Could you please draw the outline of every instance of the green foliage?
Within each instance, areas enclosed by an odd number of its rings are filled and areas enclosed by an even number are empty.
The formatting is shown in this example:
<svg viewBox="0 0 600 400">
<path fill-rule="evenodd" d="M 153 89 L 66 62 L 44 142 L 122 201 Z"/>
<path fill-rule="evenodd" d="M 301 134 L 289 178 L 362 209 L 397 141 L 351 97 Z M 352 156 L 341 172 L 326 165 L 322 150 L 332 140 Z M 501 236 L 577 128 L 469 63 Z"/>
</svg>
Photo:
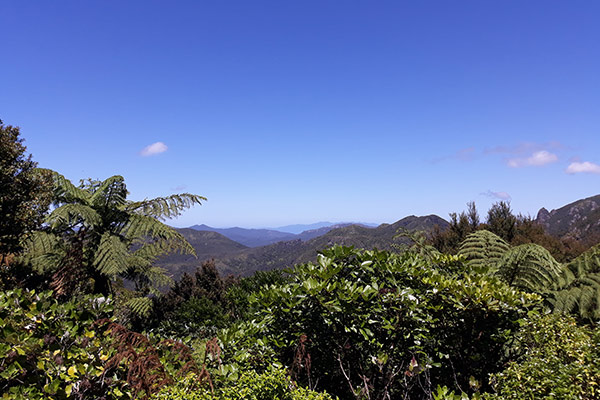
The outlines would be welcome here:
<svg viewBox="0 0 600 400">
<path fill-rule="evenodd" d="M 54 200 L 55 207 L 45 220 L 46 228 L 32 236 L 27 243 L 27 259 L 36 270 L 50 277 L 51 285 L 59 295 L 70 296 L 78 292 L 89 292 L 107 294 L 114 293 L 114 282 L 118 279 L 127 279 L 135 283 L 138 297 L 127 302 L 137 314 L 148 314 L 151 302 L 143 298 L 149 293 L 158 293 L 157 288 L 169 282 L 162 270 L 152 265 L 159 255 L 174 251 L 194 254 L 193 249 L 177 231 L 156 219 L 176 216 L 184 209 L 194 204 L 200 204 L 204 198 L 196 195 L 184 194 L 138 202 L 128 202 L 126 184 L 121 176 L 114 176 L 103 181 L 84 181 L 77 187 L 63 176 L 55 172 L 47 172 L 52 174 L 54 185 Z"/>
<path fill-rule="evenodd" d="M 562 271 L 562 267 L 545 248 L 536 244 L 524 244 L 519 246 L 514 247 L 507 251 L 497 265 L 496 273 L 499 277 L 510 285 L 521 289 L 541 293 L 546 291 L 557 279 Z"/>
<path fill-rule="evenodd" d="M 2 255 L 19 251 L 22 237 L 40 226 L 44 214 L 47 210 L 50 203 L 51 185 L 47 175 L 38 173 L 35 169 L 36 163 L 32 161 L 31 156 L 25 156 L 26 149 L 20 136 L 19 128 L 4 124 L 0 120 L 0 264 Z"/>
<path fill-rule="evenodd" d="M 252 371 L 244 372 L 237 380 L 226 385 L 217 385 L 213 391 L 206 387 L 197 388 L 194 381 L 185 380 L 173 386 L 166 387 L 151 399 L 156 400 L 160 399 L 179 400 L 334 400 L 329 394 L 315 392 L 295 385 L 283 369 L 279 368 L 271 368 L 263 373 Z"/>
<path fill-rule="evenodd" d="M 455 393 L 455 391 L 449 389 L 445 386 L 438 386 L 435 393 L 433 393 L 433 400 L 478 400 L 482 398 L 480 394 L 478 393 L 473 394 L 473 396 L 470 396 L 463 392 L 459 394 Z"/>
<path fill-rule="evenodd" d="M 262 335 L 277 351 L 282 362 L 290 367 L 295 377 L 309 387 L 316 385 L 344 398 L 417 398 L 430 396 L 437 384 L 468 388 L 472 375 L 480 382 L 485 382 L 488 373 L 500 370 L 502 349 L 518 320 L 529 306 L 539 301 L 539 297 L 519 292 L 490 277 L 474 274 L 460 275 L 447 273 L 444 269 L 414 254 L 396 255 L 381 251 L 357 251 L 352 248 L 334 247 L 318 256 L 318 263 L 298 266 L 292 271 L 292 281 L 287 284 L 269 287 L 257 294 L 255 300 L 262 316 Z"/>
<path fill-rule="evenodd" d="M 250 277 L 239 279 L 229 277 L 225 279 L 221 278 L 213 260 L 202 263 L 193 275 L 186 274 L 172 286 L 170 290 L 154 299 L 153 313 L 150 317 L 139 320 L 136 328 L 156 330 L 166 336 L 190 336 L 194 338 L 206 338 L 214 336 L 219 329 L 228 327 L 237 321 L 244 320 L 251 317 L 251 311 L 249 307 L 249 298 L 265 286 L 285 282 L 287 278 L 281 270 L 259 271 Z"/>
<path fill-rule="evenodd" d="M 554 314 L 546 315 L 532 315 L 516 335 L 512 351 L 519 355 L 501 372 L 494 374 L 491 378 L 496 394 L 487 396 L 486 399 L 510 400 L 535 399 L 551 399 L 572 400 L 579 399 L 588 400 L 600 398 L 600 331 L 577 325 L 574 319 Z"/>
<path fill-rule="evenodd" d="M 485 230 L 479 230 L 479 231 L 469 234 L 461 244 L 458 254 L 464 257 L 470 267 L 481 271 L 485 271 L 495 267 L 498 262 L 509 249 L 508 244 L 501 238 L 492 232 Z"/>
<path fill-rule="evenodd" d="M 40 293 L 18 289 L 0 292 L 0 391 L 4 394 L 2 399 L 69 399 L 92 398 L 99 396 L 106 396 L 111 399 L 130 399 L 129 389 L 125 381 L 118 379 L 118 371 L 109 374 L 105 373 L 104 364 L 114 353 L 109 342 L 95 330 L 94 321 L 110 312 L 110 307 L 101 299 L 86 298 L 60 304 L 49 291 Z"/>
<path fill-rule="evenodd" d="M 115 399 L 146 398 L 166 384 L 170 384 L 185 375 L 192 374 L 198 382 L 207 378 L 207 373 L 193 360 L 191 349 L 180 342 L 144 335 L 131 331 L 107 317 L 113 312 L 107 299 L 86 297 L 60 303 L 51 292 L 37 292 L 18 289 L 0 292 L 0 391 L 5 399 L 85 399 L 92 398 Z"/>
<path fill-rule="evenodd" d="M 578 257 L 566 265 L 555 284 L 554 289 L 547 300 L 555 312 L 561 312 L 572 313 L 583 319 L 590 320 L 600 320 L 600 246 L 595 246 Z"/>
<path fill-rule="evenodd" d="M 220 276 L 212 259 L 203 263 L 196 271 L 194 275 L 185 274 L 170 290 L 154 299 L 154 310 L 150 318 L 141 320 L 141 327 L 146 328 L 156 329 L 163 334 L 168 335 L 186 336 L 190 335 L 196 338 L 202 338 L 215 335 L 217 329 L 226 327 L 230 320 L 227 309 L 226 288 L 234 283 L 229 281 L 225 282 Z"/>
</svg>

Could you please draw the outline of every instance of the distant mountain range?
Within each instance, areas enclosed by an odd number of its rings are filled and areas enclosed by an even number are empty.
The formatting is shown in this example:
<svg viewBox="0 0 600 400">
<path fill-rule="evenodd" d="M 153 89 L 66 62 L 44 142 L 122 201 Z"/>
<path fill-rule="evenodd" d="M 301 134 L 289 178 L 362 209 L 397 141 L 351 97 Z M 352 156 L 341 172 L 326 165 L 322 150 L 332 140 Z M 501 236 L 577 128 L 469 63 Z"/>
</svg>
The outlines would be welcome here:
<svg viewBox="0 0 600 400">
<path fill-rule="evenodd" d="M 204 225 L 197 225 L 191 228 L 177 229 L 195 248 L 198 258 L 178 254 L 162 257 L 157 264 L 167 269 L 174 279 L 179 279 L 184 272 L 192 273 L 205 260 L 214 258 L 218 268 L 223 274 L 250 275 L 256 271 L 290 267 L 296 264 L 315 260 L 318 251 L 330 247 L 335 244 L 367 248 L 392 249 L 392 243 L 401 243 L 403 239 L 393 239 L 399 229 L 430 231 L 436 225 L 443 229 L 448 225 L 447 221 L 435 215 L 422 217 L 410 216 L 391 224 L 383 224 L 375 228 L 356 224 L 339 224 L 306 231 L 294 236 L 293 240 L 284 240 L 262 246 L 251 247 L 235 241 L 231 237 L 243 237 L 248 243 L 256 243 L 257 237 L 247 237 L 251 234 L 263 234 L 275 236 L 277 231 L 235 228 L 207 230 L 197 230 Z M 225 237 L 226 232 L 230 237 Z M 248 242 L 251 238 L 254 242 Z"/>
<path fill-rule="evenodd" d="M 237 227 L 229 228 L 214 228 L 203 224 L 192 226 L 189 228 L 200 231 L 210 231 L 219 233 L 228 238 L 249 247 L 256 247 L 263 246 L 283 241 L 289 241 L 299 239 L 305 241 L 324 234 L 333 229 L 351 225 L 357 223 L 340 223 L 336 224 L 327 222 L 319 222 L 319 223 L 303 225 L 290 225 L 273 229 L 249 229 Z M 369 224 L 358 223 L 359 225 L 373 227 L 377 224 Z"/>
<path fill-rule="evenodd" d="M 394 243 L 402 243 L 404 239 L 393 239 L 400 228 L 412 231 L 430 231 L 437 225 L 443 230 L 449 223 L 437 215 L 421 216 L 409 216 L 391 224 L 383 224 L 376 227 L 370 227 L 365 224 L 330 224 L 324 221 L 313 225 L 293 225 L 274 229 L 214 228 L 204 225 L 198 225 L 178 230 L 195 248 L 198 258 L 181 255 L 170 255 L 160 259 L 158 265 L 165 267 L 175 280 L 185 272 L 193 272 L 205 260 L 214 259 L 221 273 L 246 276 L 260 270 L 291 267 L 296 264 L 315 260 L 318 251 L 332 246 L 336 244 L 369 249 L 376 248 L 390 250 Z M 600 239 L 600 195 L 576 201 L 556 210 L 549 211 L 543 207 L 538 213 L 535 221 L 544 226 L 547 232 L 558 237 L 569 237 L 580 239 L 597 235 Z"/>
</svg>

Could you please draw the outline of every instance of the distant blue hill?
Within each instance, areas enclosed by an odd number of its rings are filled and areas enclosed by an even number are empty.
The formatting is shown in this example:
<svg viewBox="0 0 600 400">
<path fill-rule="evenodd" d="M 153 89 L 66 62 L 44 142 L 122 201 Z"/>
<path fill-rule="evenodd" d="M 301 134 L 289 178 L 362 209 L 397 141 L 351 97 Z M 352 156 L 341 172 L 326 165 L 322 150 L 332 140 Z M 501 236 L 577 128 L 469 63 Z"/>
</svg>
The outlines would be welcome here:
<svg viewBox="0 0 600 400">
<path fill-rule="evenodd" d="M 379 225 L 377 224 L 352 222 L 348 223 L 338 223 L 326 222 L 322 221 L 317 223 L 309 224 L 302 224 L 290 225 L 273 228 L 265 228 L 278 231 L 296 234 L 300 234 L 306 231 L 329 227 L 334 226 L 346 226 L 352 224 L 357 224 L 370 227 L 375 227 Z"/>
<path fill-rule="evenodd" d="M 189 228 L 200 231 L 210 231 L 219 233 L 228 238 L 249 247 L 257 247 L 275 243 L 280 241 L 295 240 L 297 235 L 290 233 L 267 229 L 249 229 L 237 227 L 229 228 L 214 228 L 203 224 L 201 225 L 194 225 Z"/>
<path fill-rule="evenodd" d="M 250 229 L 237 227 L 229 228 L 215 228 L 203 224 L 191 226 L 190 228 L 199 231 L 207 231 L 219 233 L 229 239 L 249 247 L 256 247 L 268 245 L 279 242 L 300 239 L 304 241 L 323 235 L 333 229 L 351 225 L 354 223 L 348 223 L 336 224 L 328 222 L 319 222 L 314 224 L 296 225 L 291 225 L 273 229 Z M 357 224 L 368 227 L 373 227 L 378 225 L 372 224 Z"/>
</svg>

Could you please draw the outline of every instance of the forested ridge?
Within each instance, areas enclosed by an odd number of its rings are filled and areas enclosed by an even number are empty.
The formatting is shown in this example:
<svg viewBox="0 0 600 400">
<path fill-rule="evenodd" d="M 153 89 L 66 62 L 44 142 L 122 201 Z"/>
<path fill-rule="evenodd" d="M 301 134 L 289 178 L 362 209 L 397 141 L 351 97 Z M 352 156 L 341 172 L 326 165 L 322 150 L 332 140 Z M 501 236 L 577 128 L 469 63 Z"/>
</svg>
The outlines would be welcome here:
<svg viewBox="0 0 600 400">
<path fill-rule="evenodd" d="M 173 280 L 159 262 L 180 254 L 195 259 L 195 249 L 180 232 L 164 222 L 207 199 L 199 195 L 184 193 L 140 201 L 129 200 L 125 180 L 121 176 L 72 182 L 58 172 L 39 168 L 27 151 L 19 128 L 0 122 L 0 391 L 3 399 L 295 399 L 436 399 L 600 399 L 600 248 L 594 234 L 585 235 L 584 227 L 598 224 L 589 218 L 581 218 L 570 235 L 553 236 L 540 221 L 513 213 L 508 202 L 495 203 L 483 219 L 472 202 L 464 212 L 451 214 L 449 224 L 424 231 L 414 224 L 382 227 L 392 240 L 385 248 L 376 241 L 347 242 L 334 234 L 320 238 L 321 250 L 306 262 L 287 259 L 286 250 L 275 246 L 273 254 L 289 263 L 285 269 L 272 268 L 264 255 L 252 259 L 254 274 L 243 277 L 226 273 L 211 259 Z M 542 221 L 565 220 L 561 210 Z M 245 261 L 242 257 L 231 271 L 240 271 Z M 236 243 L 218 242 L 214 245 L 236 248 Z"/>
</svg>

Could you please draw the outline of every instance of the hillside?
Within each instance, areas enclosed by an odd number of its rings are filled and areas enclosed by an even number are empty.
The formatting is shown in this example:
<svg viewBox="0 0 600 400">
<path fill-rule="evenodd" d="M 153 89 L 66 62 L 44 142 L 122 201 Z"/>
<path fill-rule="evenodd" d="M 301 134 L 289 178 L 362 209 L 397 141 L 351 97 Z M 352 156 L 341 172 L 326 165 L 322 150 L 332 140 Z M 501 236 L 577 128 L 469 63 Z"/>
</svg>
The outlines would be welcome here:
<svg viewBox="0 0 600 400">
<path fill-rule="evenodd" d="M 201 225 L 195 225 L 189 228 L 198 231 L 209 231 L 216 232 L 232 240 L 242 244 L 248 247 L 256 247 L 263 246 L 281 241 L 292 240 L 296 238 L 296 234 L 267 229 L 249 229 L 236 227 L 230 228 L 214 228 L 203 224 Z"/>
<path fill-rule="evenodd" d="M 233 228 L 214 228 L 203 224 L 190 227 L 192 229 L 200 231 L 209 231 L 216 232 L 232 240 L 249 247 L 259 247 L 268 245 L 283 241 L 290 241 L 298 239 L 305 241 L 322 235 L 336 228 L 352 225 L 354 223 L 342 223 L 336 224 L 324 222 L 308 225 L 291 225 L 276 229 L 252 229 L 235 227 Z M 288 231 L 302 229 L 303 227 L 311 229 L 305 229 L 297 233 L 291 233 Z M 288 229 L 286 231 L 277 229 Z M 357 225 L 368 226 L 364 224 Z"/>
<path fill-rule="evenodd" d="M 204 231 L 198 231 L 189 228 L 175 229 L 183 235 L 196 251 L 197 258 L 191 255 L 173 254 L 159 258 L 156 264 L 167 269 L 169 274 L 175 279 L 179 279 L 184 272 L 193 272 L 203 261 L 214 258 L 217 259 L 228 257 L 232 254 L 234 254 L 249 248 L 216 232 Z"/>
<path fill-rule="evenodd" d="M 286 268 L 296 264 L 310 261 L 315 259 L 318 251 L 332 246 L 336 244 L 361 248 L 371 249 L 375 248 L 388 250 L 392 249 L 392 244 L 403 242 L 398 239 L 393 239 L 399 229 L 430 231 L 436 225 L 445 228 L 448 224 L 445 220 L 435 215 L 421 217 L 411 216 L 402 219 L 392 224 L 383 224 L 375 228 L 358 225 L 351 225 L 335 228 L 317 237 L 304 241 L 300 239 L 289 241 L 282 241 L 265 246 L 250 248 L 236 248 L 230 245 L 226 246 L 224 240 L 220 240 L 222 253 L 219 255 L 209 252 L 205 242 L 196 240 L 192 245 L 196 248 L 199 256 L 197 260 L 189 257 L 185 259 L 181 256 L 172 256 L 160 265 L 173 273 L 175 279 L 185 271 L 193 271 L 198 264 L 203 260 L 214 257 L 218 268 L 222 273 L 246 276 L 256 271 Z M 179 230 L 187 239 L 189 235 L 199 232 L 192 229 L 183 229 Z M 211 254 L 211 257 L 201 258 L 201 254 Z"/>
<path fill-rule="evenodd" d="M 600 194 L 589 198 L 579 200 L 564 206 L 558 209 L 550 211 L 544 208 L 540 209 L 537 215 L 536 221 L 545 227 L 546 231 L 551 234 L 558 237 L 571 237 L 578 240 L 587 237 L 600 234 Z"/>
</svg>

